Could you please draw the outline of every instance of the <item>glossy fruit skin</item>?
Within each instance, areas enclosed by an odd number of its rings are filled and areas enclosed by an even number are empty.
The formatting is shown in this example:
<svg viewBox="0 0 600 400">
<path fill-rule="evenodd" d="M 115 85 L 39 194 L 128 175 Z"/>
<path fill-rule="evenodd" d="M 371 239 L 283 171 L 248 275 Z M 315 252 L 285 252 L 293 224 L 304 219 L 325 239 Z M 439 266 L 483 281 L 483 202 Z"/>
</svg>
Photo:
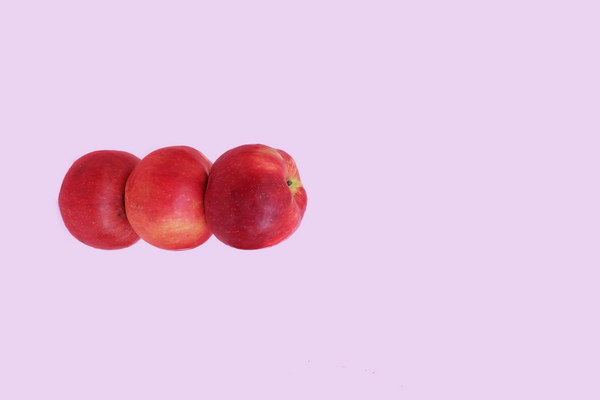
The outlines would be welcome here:
<svg viewBox="0 0 600 400">
<path fill-rule="evenodd" d="M 294 160 L 284 151 L 260 144 L 238 146 L 228 151 L 216 160 L 211 170 L 205 197 L 205 208 L 207 221 L 215 236 L 225 244 L 240 249 L 258 249 L 276 245 L 293 234 L 299 226 L 306 210 L 307 195 L 302 183 Z"/>
<path fill-rule="evenodd" d="M 125 187 L 125 206 L 130 223 L 139 236 L 145 241 L 156 247 L 169 250 L 182 250 L 194 248 L 205 242 L 211 235 L 204 213 L 204 195 L 211 163 L 200 151 L 187 146 L 171 146 L 156 150 L 145 156 L 131 174 Z"/>
<path fill-rule="evenodd" d="M 137 242 L 139 238 L 127 220 L 124 203 L 124 192 L 127 179 L 134 168 L 139 163 L 140 159 L 134 155 L 126 152 L 113 150 L 100 150 L 86 154 L 75 161 L 64 177 L 59 194 L 58 202 L 62 218 L 66 227 L 73 236 L 83 243 L 95 248 L 108 250 L 125 248 Z"/>
</svg>

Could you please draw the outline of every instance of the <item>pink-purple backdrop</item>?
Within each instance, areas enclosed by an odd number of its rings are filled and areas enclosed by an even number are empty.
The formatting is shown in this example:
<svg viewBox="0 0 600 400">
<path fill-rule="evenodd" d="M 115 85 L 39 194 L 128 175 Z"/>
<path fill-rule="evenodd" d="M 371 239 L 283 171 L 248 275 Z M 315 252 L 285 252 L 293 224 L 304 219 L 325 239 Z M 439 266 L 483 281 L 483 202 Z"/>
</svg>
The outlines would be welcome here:
<svg viewBox="0 0 600 400">
<path fill-rule="evenodd" d="M 0 3 L 0 131 L 1 137 L 0 400 L 378 399 L 600 399 L 600 261 L 600 156 L 599 7 L 595 1 L 212 1 L 49 1 L 5 0 Z M 56 200 L 64 173 L 78 156 L 97 149 L 120 149 L 142 156 L 159 147 L 182 144 L 196 147 L 214 161 L 225 150 L 244 143 L 263 143 L 289 151 L 297 162 L 310 199 L 303 225 L 289 240 L 271 249 L 249 252 L 226 247 L 213 238 L 196 250 L 169 253 L 141 242 L 123 251 L 99 251 L 80 244 L 62 226 Z"/>
</svg>

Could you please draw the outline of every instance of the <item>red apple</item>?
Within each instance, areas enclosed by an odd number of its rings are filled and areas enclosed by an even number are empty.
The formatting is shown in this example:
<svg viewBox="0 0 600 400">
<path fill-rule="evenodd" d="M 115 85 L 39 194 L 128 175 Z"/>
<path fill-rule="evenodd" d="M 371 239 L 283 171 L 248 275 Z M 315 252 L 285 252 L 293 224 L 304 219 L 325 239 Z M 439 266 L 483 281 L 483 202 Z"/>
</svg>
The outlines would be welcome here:
<svg viewBox="0 0 600 400">
<path fill-rule="evenodd" d="M 128 218 L 133 228 L 142 239 L 159 248 L 171 250 L 181 250 L 193 248 L 203 244 L 212 234 L 206 222 L 204 211 L 204 195 L 211 163 L 202 153 L 193 148 L 185 146 L 172 146 L 156 150 L 144 157 L 131 174 L 127 182 L 125 192 L 125 205 Z"/>
<path fill-rule="evenodd" d="M 295 162 L 286 152 L 260 144 L 239 146 L 226 152 L 216 160 L 211 170 L 205 197 L 205 208 L 207 221 L 215 236 L 225 244 L 241 249 L 257 249 L 272 246 L 289 237 L 299 226 L 305 211 L 307 202 L 306 192 L 301 182 Z"/>
<path fill-rule="evenodd" d="M 118 249 L 127 247 L 140 240 L 127 220 L 124 203 L 124 192 L 127 179 L 131 172 L 141 159 L 124 151 L 102 150 L 89 153 L 77 159 L 68 171 L 62 183 L 59 195 L 59 208 L 66 227 L 73 236 L 82 242 L 90 246 L 101 249 Z"/>
</svg>

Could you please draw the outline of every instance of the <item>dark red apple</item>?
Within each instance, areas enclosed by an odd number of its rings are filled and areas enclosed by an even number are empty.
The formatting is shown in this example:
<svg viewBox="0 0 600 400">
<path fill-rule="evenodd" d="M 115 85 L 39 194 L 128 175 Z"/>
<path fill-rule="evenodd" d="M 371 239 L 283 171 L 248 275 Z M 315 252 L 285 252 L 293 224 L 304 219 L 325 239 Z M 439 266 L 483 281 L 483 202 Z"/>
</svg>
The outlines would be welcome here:
<svg viewBox="0 0 600 400">
<path fill-rule="evenodd" d="M 211 163 L 200 151 L 187 146 L 172 146 L 156 150 L 144 157 L 131 174 L 127 182 L 125 192 L 125 204 L 128 218 L 133 228 L 142 239 L 159 248 L 171 250 L 181 250 L 193 248 L 203 244 L 212 234 L 206 222 L 204 211 L 204 195 Z"/>
<path fill-rule="evenodd" d="M 82 242 L 90 246 L 101 249 L 118 249 L 128 247 L 140 239 L 127 220 L 124 203 L 124 192 L 127 179 L 131 172 L 141 159 L 134 155 L 123 151 L 107 150 L 101 150 L 89 153 L 76 160 L 65 175 L 59 194 L 59 208 L 66 227 L 73 236 Z"/>
<path fill-rule="evenodd" d="M 242 146 L 229 150 L 216 160 L 211 170 L 205 197 L 205 208 L 207 221 L 212 231 L 219 240 L 226 244 L 239 249 L 257 249 L 272 246 L 286 239 L 299 227 L 307 205 L 307 196 L 294 161 L 286 152 L 259 144 Z"/>
</svg>

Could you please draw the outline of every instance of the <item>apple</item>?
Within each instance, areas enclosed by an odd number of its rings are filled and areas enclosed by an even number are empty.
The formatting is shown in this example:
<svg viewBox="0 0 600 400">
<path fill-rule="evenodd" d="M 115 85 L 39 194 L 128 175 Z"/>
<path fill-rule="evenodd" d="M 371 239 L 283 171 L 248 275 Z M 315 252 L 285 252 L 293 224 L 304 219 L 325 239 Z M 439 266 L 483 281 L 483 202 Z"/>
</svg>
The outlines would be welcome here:
<svg viewBox="0 0 600 400">
<path fill-rule="evenodd" d="M 127 179 L 131 172 L 141 160 L 134 155 L 123 151 L 107 150 L 101 150 L 89 153 L 76 160 L 67 172 L 63 180 L 59 195 L 58 203 L 62 218 L 66 227 L 71 234 L 80 241 L 92 247 L 100 249 L 120 249 L 130 246 L 140 239 L 127 220 L 124 202 L 124 192 Z"/>
<path fill-rule="evenodd" d="M 284 151 L 260 144 L 238 146 L 226 152 L 217 159 L 211 169 L 205 196 L 205 206 L 206 218 L 213 233 L 221 241 L 230 246 L 241 249 L 258 249 L 272 246 L 286 239 L 299 227 L 307 205 L 307 195 L 302 183 L 295 163 L 291 156 Z"/>
<path fill-rule="evenodd" d="M 205 242 L 212 235 L 204 215 L 204 195 L 211 163 L 200 151 L 187 146 L 171 146 L 156 150 L 144 157 L 130 175 L 125 188 L 125 206 L 128 218 L 135 232 L 145 241 L 154 246 L 169 250 L 181 250 L 194 248 Z"/>
</svg>

